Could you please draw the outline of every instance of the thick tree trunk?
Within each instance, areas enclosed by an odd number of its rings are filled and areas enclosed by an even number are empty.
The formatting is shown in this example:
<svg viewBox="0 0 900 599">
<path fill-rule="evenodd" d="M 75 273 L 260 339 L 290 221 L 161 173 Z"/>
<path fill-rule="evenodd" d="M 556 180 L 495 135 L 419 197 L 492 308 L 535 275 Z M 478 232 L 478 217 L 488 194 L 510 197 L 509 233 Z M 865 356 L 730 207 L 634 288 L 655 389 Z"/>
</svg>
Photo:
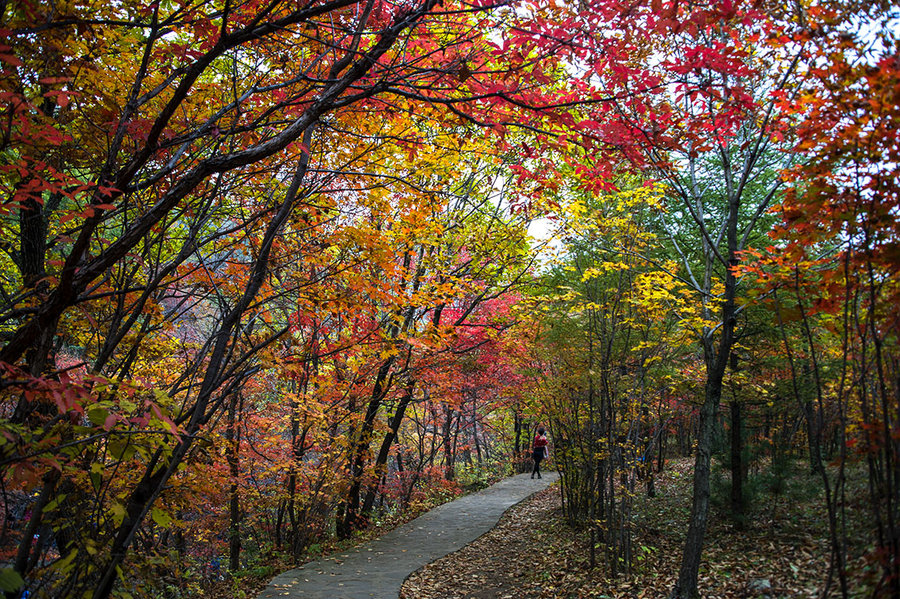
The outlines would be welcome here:
<svg viewBox="0 0 900 599">
<path fill-rule="evenodd" d="M 19 264 L 24 286 L 30 288 L 35 287 L 40 279 L 45 276 L 46 228 L 46 224 L 41 205 L 37 199 L 30 197 L 23 201 L 19 214 L 20 238 L 19 256 L 20 260 Z"/>
</svg>

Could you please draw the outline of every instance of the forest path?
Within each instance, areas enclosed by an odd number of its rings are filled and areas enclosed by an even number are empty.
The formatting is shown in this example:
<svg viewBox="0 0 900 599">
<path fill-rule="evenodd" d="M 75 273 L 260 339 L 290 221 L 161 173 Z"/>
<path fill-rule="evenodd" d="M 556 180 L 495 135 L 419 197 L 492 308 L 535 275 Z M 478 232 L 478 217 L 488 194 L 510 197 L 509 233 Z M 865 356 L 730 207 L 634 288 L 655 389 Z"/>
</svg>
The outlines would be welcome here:
<svg viewBox="0 0 900 599">
<path fill-rule="evenodd" d="M 397 599 L 404 580 L 413 572 L 433 561 L 462 548 L 493 528 L 506 510 L 556 481 L 559 476 L 554 472 L 546 472 L 541 479 L 531 479 L 529 474 L 521 474 L 505 479 L 486 489 L 442 505 L 374 540 L 351 549 L 285 572 L 274 578 L 257 599 Z"/>
</svg>

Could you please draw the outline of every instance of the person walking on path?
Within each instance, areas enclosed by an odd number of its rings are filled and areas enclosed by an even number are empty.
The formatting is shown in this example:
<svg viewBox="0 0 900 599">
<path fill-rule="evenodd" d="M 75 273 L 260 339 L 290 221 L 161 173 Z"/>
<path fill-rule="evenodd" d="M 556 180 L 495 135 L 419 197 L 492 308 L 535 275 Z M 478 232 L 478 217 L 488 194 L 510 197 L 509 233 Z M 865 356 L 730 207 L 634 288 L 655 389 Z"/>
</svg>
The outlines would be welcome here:
<svg viewBox="0 0 900 599">
<path fill-rule="evenodd" d="M 548 456 L 548 442 L 546 437 L 544 428 L 539 428 L 533 442 L 533 459 L 534 465 L 531 477 L 533 480 L 536 473 L 539 480 L 541 478 L 540 467 L 540 462 Z"/>
<path fill-rule="evenodd" d="M 374 540 L 279 574 L 255 599 L 397 599 L 405 580 L 416 570 L 471 543 L 493 528 L 506 510 L 559 480 L 555 472 L 548 472 L 547 481 L 526 481 L 524 474 L 509 477 L 480 492 L 465 496 L 440 506 Z"/>
</svg>

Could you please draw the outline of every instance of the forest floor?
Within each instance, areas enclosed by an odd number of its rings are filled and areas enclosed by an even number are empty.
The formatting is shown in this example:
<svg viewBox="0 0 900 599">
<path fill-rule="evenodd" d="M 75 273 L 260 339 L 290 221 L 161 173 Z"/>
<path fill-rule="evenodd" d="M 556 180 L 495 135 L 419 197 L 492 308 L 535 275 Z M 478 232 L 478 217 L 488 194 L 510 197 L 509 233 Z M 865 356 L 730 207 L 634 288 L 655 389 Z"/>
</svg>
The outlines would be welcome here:
<svg viewBox="0 0 900 599">
<path fill-rule="evenodd" d="M 553 484 L 559 478 L 555 472 L 549 472 L 540 480 L 533 480 L 526 474 L 508 477 L 489 487 L 445 503 L 373 540 L 343 551 L 283 572 L 274 578 L 258 599 L 372 599 L 396 599 L 404 582 L 411 573 L 442 557 L 471 543 L 490 531 L 510 508 Z"/>
<path fill-rule="evenodd" d="M 589 541 L 586 531 L 567 526 L 562 513 L 558 486 L 551 487 L 507 511 L 494 529 L 466 547 L 427 566 L 411 575 L 404 584 L 400 599 L 502 599 L 595 597 L 600 598 L 666 598 L 677 577 L 691 501 L 691 460 L 671 461 L 656 479 L 656 497 L 650 498 L 643 492 L 635 498 L 633 540 L 634 563 L 632 575 L 609 578 L 603 554 L 597 553 L 598 567 L 589 568 Z M 814 481 L 807 473 L 795 474 L 777 495 L 757 489 L 755 506 L 742 531 L 714 505 L 707 533 L 699 586 L 703 598 L 816 597 L 826 579 L 828 568 L 827 518 Z"/>
</svg>

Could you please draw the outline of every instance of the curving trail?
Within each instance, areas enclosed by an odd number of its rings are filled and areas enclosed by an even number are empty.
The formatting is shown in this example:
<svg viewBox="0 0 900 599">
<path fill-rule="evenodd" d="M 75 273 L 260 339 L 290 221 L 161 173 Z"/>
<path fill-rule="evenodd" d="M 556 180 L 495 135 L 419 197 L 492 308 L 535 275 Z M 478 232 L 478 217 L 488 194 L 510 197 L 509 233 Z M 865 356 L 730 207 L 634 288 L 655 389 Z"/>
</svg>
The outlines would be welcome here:
<svg viewBox="0 0 900 599">
<path fill-rule="evenodd" d="M 556 472 L 546 472 L 541 480 L 532 480 L 528 473 L 513 476 L 477 493 L 444 504 L 372 541 L 345 552 L 286 571 L 273 579 L 257 599 L 397 599 L 402 584 L 410 574 L 427 564 L 467 545 L 493 528 L 506 510 L 558 480 Z"/>
</svg>

